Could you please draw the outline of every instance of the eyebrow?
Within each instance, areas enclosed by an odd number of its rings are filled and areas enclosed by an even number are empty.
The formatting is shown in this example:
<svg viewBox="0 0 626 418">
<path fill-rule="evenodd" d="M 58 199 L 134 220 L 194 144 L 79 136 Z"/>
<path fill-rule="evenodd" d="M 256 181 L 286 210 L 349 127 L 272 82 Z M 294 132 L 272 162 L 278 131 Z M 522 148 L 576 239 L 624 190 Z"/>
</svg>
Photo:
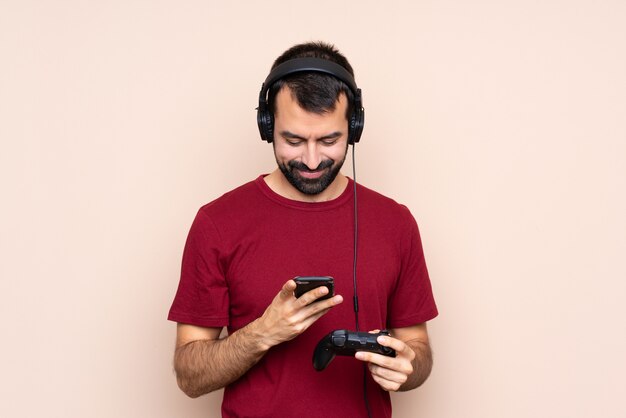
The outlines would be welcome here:
<svg viewBox="0 0 626 418">
<path fill-rule="evenodd" d="M 308 139 L 301 136 L 286 130 L 280 132 L 280 135 L 288 139 L 293 139 L 306 140 Z M 339 131 L 336 131 L 331 133 L 315 139 L 320 140 L 332 139 L 340 137 L 343 134 Z"/>
</svg>

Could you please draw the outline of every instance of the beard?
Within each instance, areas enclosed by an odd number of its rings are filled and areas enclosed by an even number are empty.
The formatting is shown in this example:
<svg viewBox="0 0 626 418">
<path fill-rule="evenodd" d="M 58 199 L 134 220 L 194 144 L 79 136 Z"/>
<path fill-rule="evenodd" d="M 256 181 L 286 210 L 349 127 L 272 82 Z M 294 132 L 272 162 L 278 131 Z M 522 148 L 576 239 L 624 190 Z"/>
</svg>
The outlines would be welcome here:
<svg viewBox="0 0 626 418">
<path fill-rule="evenodd" d="M 309 169 L 304 163 L 293 160 L 289 161 L 286 165 L 277 161 L 279 168 L 290 184 L 303 194 L 310 195 L 315 195 L 322 192 L 334 181 L 340 170 L 345 160 L 347 152 L 346 147 L 346 153 L 340 162 L 336 163 L 335 160 L 330 159 L 324 160 L 313 170 Z M 302 177 L 298 171 L 309 172 L 309 173 L 325 171 L 320 177 L 314 179 Z"/>
</svg>

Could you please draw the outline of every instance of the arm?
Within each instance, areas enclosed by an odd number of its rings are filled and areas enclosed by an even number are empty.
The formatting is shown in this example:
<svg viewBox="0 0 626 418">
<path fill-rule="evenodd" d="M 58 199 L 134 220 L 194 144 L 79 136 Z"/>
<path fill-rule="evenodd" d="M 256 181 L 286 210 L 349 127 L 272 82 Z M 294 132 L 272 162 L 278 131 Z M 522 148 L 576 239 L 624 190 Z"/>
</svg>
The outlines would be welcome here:
<svg viewBox="0 0 626 418">
<path fill-rule="evenodd" d="M 374 380 L 386 391 L 407 391 L 415 388 L 423 384 L 430 374 L 432 367 L 432 355 L 429 343 L 426 322 L 418 325 L 402 328 L 398 328 L 390 330 L 391 337 L 379 337 L 378 342 L 382 345 L 390 347 L 396 350 L 397 354 L 395 358 L 388 357 L 373 353 L 363 352 L 358 352 L 355 357 L 360 360 L 368 362 L 368 367 Z"/>
<path fill-rule="evenodd" d="M 174 360 L 174 367 L 179 387 L 189 396 L 194 398 L 221 388 L 237 380 L 259 361 L 271 347 L 294 338 L 299 335 L 334 306 L 342 302 L 342 297 L 337 295 L 327 300 L 311 303 L 329 291 L 325 286 L 314 289 L 297 299 L 293 295 L 296 286 L 294 280 L 288 280 L 261 317 L 223 339 L 219 339 L 221 328 L 204 328 L 180 323 L 177 328 L 177 339 Z"/>
<path fill-rule="evenodd" d="M 257 339 L 253 338 L 254 330 L 242 329 L 223 339 L 218 339 L 222 328 L 204 328 L 186 324 L 177 324 L 177 340 L 174 361 L 174 366 L 178 385 L 184 393 L 193 398 L 221 388 L 238 378 L 261 359 L 265 352 Z"/>
</svg>

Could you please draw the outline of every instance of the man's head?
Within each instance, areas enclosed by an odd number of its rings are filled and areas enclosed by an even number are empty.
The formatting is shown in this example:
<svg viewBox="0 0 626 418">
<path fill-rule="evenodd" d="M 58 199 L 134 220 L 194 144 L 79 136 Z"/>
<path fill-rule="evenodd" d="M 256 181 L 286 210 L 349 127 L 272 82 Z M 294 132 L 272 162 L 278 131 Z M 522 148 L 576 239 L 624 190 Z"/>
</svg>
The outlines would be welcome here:
<svg viewBox="0 0 626 418">
<path fill-rule="evenodd" d="M 348 143 L 358 141 L 363 124 L 363 114 L 360 95 L 353 78 L 353 70 L 346 58 L 331 45 L 320 42 L 314 42 L 297 45 L 287 50 L 274 62 L 271 73 L 262 89 L 259 101 L 259 127 L 263 139 L 273 143 L 276 160 L 286 179 L 300 192 L 309 195 L 321 193 L 334 181 L 345 159 Z"/>
</svg>

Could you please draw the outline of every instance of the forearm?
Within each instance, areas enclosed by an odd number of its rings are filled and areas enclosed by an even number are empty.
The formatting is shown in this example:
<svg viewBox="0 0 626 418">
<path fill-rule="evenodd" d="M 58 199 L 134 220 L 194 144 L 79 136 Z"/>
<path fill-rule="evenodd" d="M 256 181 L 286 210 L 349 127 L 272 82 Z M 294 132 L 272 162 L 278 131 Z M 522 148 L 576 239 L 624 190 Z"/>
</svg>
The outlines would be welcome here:
<svg viewBox="0 0 626 418">
<path fill-rule="evenodd" d="M 295 284 L 294 280 L 288 280 L 261 317 L 224 339 L 218 339 L 219 329 L 214 328 L 212 333 L 190 334 L 183 331 L 177 335 L 177 341 L 184 341 L 175 348 L 174 365 L 179 386 L 189 397 L 196 397 L 224 387 L 240 378 L 264 356 L 270 348 L 297 337 L 318 319 L 334 306 L 342 302 L 342 297 L 337 295 L 329 299 L 314 303 L 311 302 L 327 293 L 328 289 L 324 286 L 317 288 L 306 293 L 299 298 L 294 297 Z M 192 338 L 200 334 L 201 338 Z"/>
<path fill-rule="evenodd" d="M 263 357 L 269 348 L 261 343 L 261 339 L 256 330 L 256 323 L 254 322 L 225 338 L 216 340 L 196 340 L 178 347 L 175 352 L 174 363 L 178 384 L 182 391 L 192 398 L 220 389 L 235 381 L 243 375 Z"/>
<path fill-rule="evenodd" d="M 399 387 L 398 391 L 406 391 L 414 389 L 422 385 L 426 381 L 430 374 L 433 362 L 431 349 L 429 344 L 419 339 L 404 342 L 414 351 L 416 357 L 412 360 L 413 372 L 408 377 L 407 381 Z"/>
</svg>

